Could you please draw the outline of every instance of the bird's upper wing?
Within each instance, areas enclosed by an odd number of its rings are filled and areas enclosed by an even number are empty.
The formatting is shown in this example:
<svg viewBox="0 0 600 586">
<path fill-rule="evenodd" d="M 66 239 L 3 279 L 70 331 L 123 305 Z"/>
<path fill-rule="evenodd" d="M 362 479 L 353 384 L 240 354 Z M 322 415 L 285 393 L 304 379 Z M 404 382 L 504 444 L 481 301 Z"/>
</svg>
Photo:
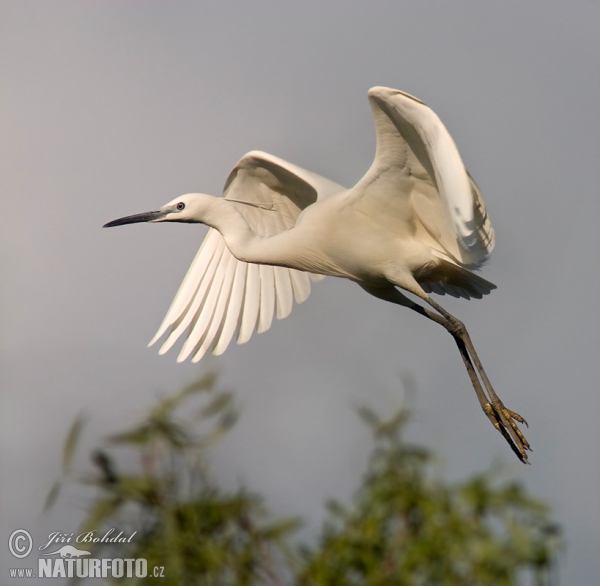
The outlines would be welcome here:
<svg viewBox="0 0 600 586">
<path fill-rule="evenodd" d="M 237 260 L 229 251 L 221 234 L 217 230 L 210 228 L 177 293 L 157 333 L 149 345 L 155 343 L 170 327 L 170 332 L 160 351 L 164 354 L 187 329 L 188 335 L 177 361 L 183 361 L 192 354 L 195 363 L 214 345 L 213 354 L 222 354 L 238 329 L 237 343 L 244 343 L 249 340 L 256 328 L 259 333 L 266 331 L 271 325 L 275 308 L 278 320 L 287 317 L 291 311 L 294 297 L 299 304 L 308 298 L 311 288 L 310 281 L 319 280 L 323 277 L 288 268 L 248 263 Z M 234 204 L 253 230 L 260 236 L 272 236 L 293 227 L 302 210 L 316 201 L 342 191 L 344 187 L 267 153 L 253 151 L 243 156 L 230 174 L 224 188 L 224 197 L 239 202 Z"/>
<path fill-rule="evenodd" d="M 401 211 L 402 221 L 409 221 L 420 239 L 428 243 L 438 256 L 467 268 L 475 268 L 481 265 L 494 247 L 494 233 L 479 189 L 466 170 L 454 141 L 436 114 L 421 101 L 400 91 L 382 87 L 373 87 L 368 94 L 376 125 L 377 143 L 374 163 L 361 181 L 365 187 L 384 175 L 399 189 L 371 190 L 378 198 L 411 198 L 398 208 L 398 203 L 379 202 Z"/>
</svg>

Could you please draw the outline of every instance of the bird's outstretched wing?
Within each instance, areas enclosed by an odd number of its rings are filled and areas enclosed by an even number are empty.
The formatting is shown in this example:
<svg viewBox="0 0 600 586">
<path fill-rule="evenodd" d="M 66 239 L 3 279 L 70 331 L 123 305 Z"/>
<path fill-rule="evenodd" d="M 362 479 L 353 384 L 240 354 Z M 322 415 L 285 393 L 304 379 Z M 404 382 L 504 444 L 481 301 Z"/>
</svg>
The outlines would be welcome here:
<svg viewBox="0 0 600 586">
<path fill-rule="evenodd" d="M 207 234 L 178 291 L 157 333 L 149 345 L 154 344 L 170 327 L 170 332 L 160 350 L 161 354 L 167 352 L 178 338 L 187 331 L 187 337 L 178 358 L 180 362 L 191 356 L 195 363 L 214 345 L 213 353 L 217 355 L 224 353 L 237 329 L 237 343 L 246 343 L 256 329 L 260 333 L 270 329 L 275 309 L 278 320 L 290 315 L 294 298 L 299 304 L 308 298 L 311 288 L 310 282 L 323 278 L 293 269 L 248 263 L 237 260 L 229 251 L 221 234 L 212 227 Z M 230 174 L 224 188 L 224 197 L 239 203 L 234 204 L 259 236 L 272 236 L 293 227 L 302 210 L 316 201 L 342 191 L 344 187 L 267 153 L 253 151 L 243 156 Z"/>
<path fill-rule="evenodd" d="M 375 121 L 377 138 L 376 155 L 373 164 L 361 182 L 366 187 L 381 178 L 389 185 L 396 185 L 398 189 L 369 189 L 369 197 L 381 198 L 380 209 L 393 214 L 396 209 L 403 222 L 408 222 L 419 240 L 428 243 L 436 255 L 445 260 L 468 269 L 476 268 L 484 262 L 494 246 L 494 233 L 479 189 L 466 170 L 454 141 L 436 114 L 420 100 L 400 91 L 382 87 L 374 87 L 369 92 L 369 98 Z M 389 200 L 397 195 L 401 202 Z"/>
</svg>

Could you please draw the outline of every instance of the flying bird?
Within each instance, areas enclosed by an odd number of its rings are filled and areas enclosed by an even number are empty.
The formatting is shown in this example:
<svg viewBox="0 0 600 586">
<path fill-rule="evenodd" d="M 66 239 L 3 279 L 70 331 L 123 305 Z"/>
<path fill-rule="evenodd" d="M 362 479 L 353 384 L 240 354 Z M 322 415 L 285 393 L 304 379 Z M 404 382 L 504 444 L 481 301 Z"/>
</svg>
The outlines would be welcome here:
<svg viewBox="0 0 600 586">
<path fill-rule="evenodd" d="M 275 312 L 279 319 L 289 316 L 295 299 L 298 304 L 309 298 L 311 283 L 328 276 L 347 278 L 375 297 L 409 308 L 444 327 L 455 341 L 483 411 L 524 464 L 531 448 L 517 424 L 527 422 L 518 414 L 506 408 L 495 393 L 463 323 L 440 306 L 429 294 L 481 299 L 496 287 L 472 271 L 481 267 L 494 247 L 494 232 L 479 189 L 464 166 L 453 139 L 436 114 L 419 99 L 396 89 L 375 86 L 367 93 L 377 129 L 375 159 L 363 178 L 350 189 L 265 152 L 251 151 L 242 157 L 227 178 L 222 198 L 194 192 L 175 198 L 158 210 L 117 219 L 104 225 L 109 227 L 141 222 L 179 222 L 207 224 L 210 228 L 150 346 L 170 330 L 159 352 L 166 353 L 183 334 L 186 338 L 177 360 L 199 361 L 209 349 L 216 355 L 223 353 L 237 331 L 237 343 L 247 343 L 255 330 L 260 333 L 269 329 Z M 425 303 L 421 305 L 400 291 L 409 292 Z"/>
</svg>

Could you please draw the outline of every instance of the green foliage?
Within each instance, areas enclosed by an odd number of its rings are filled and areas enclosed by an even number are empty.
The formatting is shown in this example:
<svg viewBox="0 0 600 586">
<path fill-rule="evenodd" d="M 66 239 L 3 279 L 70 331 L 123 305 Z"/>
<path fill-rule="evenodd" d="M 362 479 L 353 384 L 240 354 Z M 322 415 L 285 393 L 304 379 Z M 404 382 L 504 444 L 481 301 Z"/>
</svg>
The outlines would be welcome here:
<svg viewBox="0 0 600 586">
<path fill-rule="evenodd" d="M 452 485 L 433 479 L 430 470 L 431 455 L 425 449 L 402 442 L 401 433 L 408 416 L 402 411 L 389 420 L 381 421 L 372 411 L 363 408 L 360 413 L 373 432 L 375 445 L 363 483 L 352 506 L 346 507 L 334 501 L 329 504 L 329 512 L 321 542 L 316 549 L 304 551 L 305 565 L 297 583 L 328 586 L 375 585 L 509 585 L 517 583 L 517 576 L 529 569 L 538 584 L 546 583 L 560 544 L 557 526 L 549 522 L 547 508 L 514 482 L 496 488 L 493 473 L 482 474 L 461 483 Z"/>
<path fill-rule="evenodd" d="M 229 494 L 215 486 L 208 477 L 206 452 L 234 423 L 237 416 L 230 393 L 215 390 L 215 375 L 210 374 L 180 392 L 163 400 L 138 424 L 108 438 L 109 448 L 96 449 L 91 456 L 97 473 L 80 481 L 95 488 L 96 494 L 81 528 L 81 533 L 95 530 L 95 535 L 102 535 L 113 527 L 127 535 L 135 534 L 130 543 L 97 543 L 92 550 L 93 557 L 112 558 L 145 558 L 149 569 L 164 567 L 164 577 L 156 578 L 151 575 L 141 579 L 129 578 L 128 583 L 173 585 L 243 585 L 260 583 L 277 576 L 278 568 L 285 566 L 289 551 L 281 538 L 297 526 L 295 520 L 269 521 L 259 498 L 242 490 Z M 139 470 L 122 473 L 111 454 L 117 446 L 133 449 L 139 457 Z M 68 473 L 81 423 L 76 421 L 66 440 L 63 473 Z M 49 502 L 55 501 L 58 483 L 52 489 Z M 115 584 L 122 584 L 124 579 L 114 579 Z"/>
<path fill-rule="evenodd" d="M 385 422 L 365 407 L 359 413 L 373 433 L 374 445 L 363 482 L 351 505 L 330 501 L 319 544 L 302 548 L 289 546 L 288 537 L 298 525 L 297 520 L 270 520 L 259 498 L 241 489 L 232 495 L 214 485 L 207 470 L 207 451 L 237 420 L 231 393 L 215 390 L 215 376 L 211 374 L 159 403 L 139 425 L 108 438 L 111 454 L 105 445 L 91 454 L 97 474 L 82 481 L 95 487 L 96 493 L 81 531 L 97 530 L 97 534 L 114 527 L 128 535 L 136 531 L 131 543 L 99 544 L 93 551 L 94 557 L 146 558 L 149 568 L 164 566 L 164 578 L 115 579 L 115 583 L 157 583 L 169 585 L 231 585 L 290 584 L 323 586 L 384 585 L 513 585 L 528 577 L 540 585 L 548 582 L 560 545 L 560 531 L 549 520 L 547 507 L 528 494 L 517 482 L 500 483 L 492 471 L 456 484 L 448 484 L 432 476 L 431 455 L 426 449 L 405 443 L 400 435 L 409 417 L 404 409 Z M 140 470 L 122 474 L 111 453 L 117 445 L 131 448 L 139 455 Z M 80 417 L 68 433 L 63 456 L 63 476 L 68 475 L 83 421 Z M 59 481 L 53 488 L 48 503 L 55 501 L 61 485 Z"/>
</svg>

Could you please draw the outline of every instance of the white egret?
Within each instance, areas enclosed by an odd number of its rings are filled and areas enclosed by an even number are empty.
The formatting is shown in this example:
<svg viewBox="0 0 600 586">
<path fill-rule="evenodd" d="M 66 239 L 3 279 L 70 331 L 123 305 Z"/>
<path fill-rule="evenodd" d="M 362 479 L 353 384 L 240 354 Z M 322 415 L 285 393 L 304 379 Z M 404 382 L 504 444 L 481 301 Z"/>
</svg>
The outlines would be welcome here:
<svg viewBox="0 0 600 586">
<path fill-rule="evenodd" d="M 259 333 L 269 329 L 275 308 L 278 319 L 290 314 L 294 297 L 299 304 L 310 295 L 310 283 L 327 275 L 348 278 L 376 297 L 409 308 L 443 326 L 454 337 L 483 411 L 524 463 L 530 446 L 516 423 L 527 423 L 520 415 L 506 408 L 495 393 L 463 324 L 428 296 L 431 292 L 469 299 L 486 295 L 496 286 L 472 272 L 483 264 L 494 246 L 494 233 L 479 189 L 464 167 L 455 143 L 437 115 L 421 101 L 401 91 L 375 86 L 368 93 L 376 129 L 376 151 L 374 161 L 364 177 L 351 190 L 267 153 L 253 151 L 243 156 L 226 180 L 223 198 L 197 193 L 179 196 L 158 210 L 117 219 L 105 227 L 141 222 L 182 222 L 207 224 L 209 231 L 151 345 L 171 328 L 159 353 L 165 353 L 184 332 L 188 333 L 178 359 L 198 361 L 212 347 L 214 355 L 224 352 L 237 329 L 237 343 L 247 342 L 256 328 Z M 415 295 L 429 306 L 422 306 L 404 295 L 398 288 Z"/>
</svg>

